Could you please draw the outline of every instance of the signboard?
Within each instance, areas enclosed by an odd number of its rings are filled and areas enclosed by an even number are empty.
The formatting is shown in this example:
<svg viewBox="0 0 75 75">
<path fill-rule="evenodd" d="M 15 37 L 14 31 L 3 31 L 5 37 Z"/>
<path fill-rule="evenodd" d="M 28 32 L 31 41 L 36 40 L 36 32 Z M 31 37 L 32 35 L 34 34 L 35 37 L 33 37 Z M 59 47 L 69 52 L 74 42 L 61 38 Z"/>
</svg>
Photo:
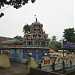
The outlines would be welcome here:
<svg viewBox="0 0 75 75">
<path fill-rule="evenodd" d="M 63 48 L 70 49 L 75 49 L 75 43 L 64 41 L 63 42 Z"/>
</svg>

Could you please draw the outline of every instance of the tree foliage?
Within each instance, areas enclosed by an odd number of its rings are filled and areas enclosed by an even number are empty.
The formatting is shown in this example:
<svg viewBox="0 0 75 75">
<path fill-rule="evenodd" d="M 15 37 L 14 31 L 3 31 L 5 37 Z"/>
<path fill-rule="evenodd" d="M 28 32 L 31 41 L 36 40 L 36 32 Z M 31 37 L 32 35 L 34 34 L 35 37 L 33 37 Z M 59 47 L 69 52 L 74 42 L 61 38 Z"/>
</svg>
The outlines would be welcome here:
<svg viewBox="0 0 75 75">
<path fill-rule="evenodd" d="M 2 9 L 2 7 L 6 6 L 4 5 L 8 5 L 12 6 L 17 9 L 21 7 L 29 2 L 29 0 L 0 0 L 0 9 Z M 4 13 L 1 12 L 0 14 L 0 18 L 4 16 Z M 31 0 L 32 3 L 36 2 L 34 1 L 36 0 Z"/>
<path fill-rule="evenodd" d="M 28 0 L 0 0 L 0 8 L 5 6 L 6 5 L 10 5 L 17 9 L 21 7 L 23 6 L 21 5 L 24 5 L 30 1 Z M 36 2 L 34 1 L 36 0 L 31 0 L 32 3 Z"/>
<path fill-rule="evenodd" d="M 53 44 L 56 40 L 56 36 L 52 36 L 52 42 Z"/>
<path fill-rule="evenodd" d="M 75 32 L 74 28 L 70 28 L 68 29 L 64 29 L 64 33 L 63 31 L 64 35 L 63 36 L 66 40 L 67 41 L 71 42 L 75 42 L 75 33 L 73 32 Z"/>
<path fill-rule="evenodd" d="M 71 35 L 71 42 L 74 42 L 75 44 L 75 33 L 72 37 Z"/>
<path fill-rule="evenodd" d="M 50 38 L 47 38 L 48 45 L 50 45 Z"/>
<path fill-rule="evenodd" d="M 23 31 L 25 35 L 27 33 L 30 32 L 30 28 L 28 24 L 26 24 L 25 26 L 24 24 Z"/>
<path fill-rule="evenodd" d="M 22 36 L 18 36 L 18 35 L 13 38 L 16 38 L 18 40 L 23 41 L 23 40 Z"/>
<path fill-rule="evenodd" d="M 59 40 L 58 42 L 56 36 L 52 36 L 51 41 L 50 39 L 50 44 L 54 46 L 55 46 L 56 50 L 61 49 L 61 42 Z"/>
</svg>

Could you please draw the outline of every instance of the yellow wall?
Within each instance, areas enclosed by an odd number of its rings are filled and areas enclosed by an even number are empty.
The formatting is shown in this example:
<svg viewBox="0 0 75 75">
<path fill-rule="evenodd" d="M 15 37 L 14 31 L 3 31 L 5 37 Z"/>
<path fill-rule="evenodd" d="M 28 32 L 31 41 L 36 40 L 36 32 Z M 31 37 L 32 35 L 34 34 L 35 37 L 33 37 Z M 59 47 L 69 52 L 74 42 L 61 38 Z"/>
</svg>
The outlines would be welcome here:
<svg viewBox="0 0 75 75">
<path fill-rule="evenodd" d="M 9 57 L 6 55 L 0 55 L 0 67 L 6 68 L 10 67 Z"/>
</svg>

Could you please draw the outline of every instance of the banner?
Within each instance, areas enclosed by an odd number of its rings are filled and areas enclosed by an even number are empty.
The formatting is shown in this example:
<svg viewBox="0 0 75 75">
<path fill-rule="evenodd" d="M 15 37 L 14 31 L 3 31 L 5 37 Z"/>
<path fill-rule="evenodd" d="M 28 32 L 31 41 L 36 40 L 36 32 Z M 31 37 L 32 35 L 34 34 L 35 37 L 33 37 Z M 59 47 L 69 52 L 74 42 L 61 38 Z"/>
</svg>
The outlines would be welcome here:
<svg viewBox="0 0 75 75">
<path fill-rule="evenodd" d="M 75 43 L 64 41 L 63 42 L 63 48 L 70 49 L 75 49 Z"/>
</svg>

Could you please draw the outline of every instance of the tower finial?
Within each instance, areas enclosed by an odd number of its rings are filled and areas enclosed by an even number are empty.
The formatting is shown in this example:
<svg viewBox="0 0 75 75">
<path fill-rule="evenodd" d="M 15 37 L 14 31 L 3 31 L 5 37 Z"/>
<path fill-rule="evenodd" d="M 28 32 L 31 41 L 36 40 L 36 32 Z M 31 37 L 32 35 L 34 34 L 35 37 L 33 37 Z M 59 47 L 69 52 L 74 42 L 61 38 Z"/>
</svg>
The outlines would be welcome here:
<svg viewBox="0 0 75 75">
<path fill-rule="evenodd" d="M 36 23 L 37 21 L 37 16 L 36 18 Z"/>
<path fill-rule="evenodd" d="M 37 23 L 37 18 L 35 14 L 36 21 Z"/>
</svg>

